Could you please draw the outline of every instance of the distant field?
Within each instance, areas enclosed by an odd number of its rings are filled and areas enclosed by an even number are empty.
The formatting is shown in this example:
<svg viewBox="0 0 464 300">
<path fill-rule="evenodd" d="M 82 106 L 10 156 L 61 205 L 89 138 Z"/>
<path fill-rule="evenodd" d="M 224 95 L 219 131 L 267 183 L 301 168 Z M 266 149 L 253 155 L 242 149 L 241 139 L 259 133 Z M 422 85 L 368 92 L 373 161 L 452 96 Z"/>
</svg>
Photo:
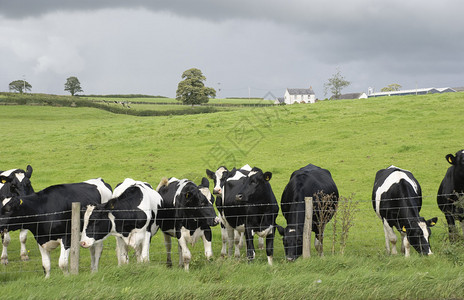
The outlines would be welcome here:
<svg viewBox="0 0 464 300">
<path fill-rule="evenodd" d="M 180 104 L 180 102 L 173 98 L 113 98 L 91 97 L 81 97 L 81 98 L 90 100 L 94 101 L 123 102 L 130 102 L 135 103 L 139 102 L 156 103 L 173 103 Z M 274 100 L 267 100 L 255 98 L 247 99 L 239 98 L 241 99 L 229 98 L 224 99 L 210 99 L 208 103 L 204 105 L 211 104 L 231 104 L 235 105 L 252 104 L 274 104 Z"/>
<path fill-rule="evenodd" d="M 195 245 L 190 273 L 186 273 L 176 268 L 168 269 L 163 265 L 165 258 L 162 235 L 158 233 L 151 242 L 151 262 L 148 266 L 132 264 L 122 268 L 115 267 L 114 238 L 106 239 L 100 273 L 90 275 L 88 251 L 81 250 L 81 275 L 64 277 L 57 266 L 59 250 L 53 251 L 51 279 L 44 284 L 41 271 L 40 255 L 31 235 L 28 244 L 31 262 L 19 262 L 19 243 L 14 232 L 9 250 L 11 264 L 0 267 L 3 298 L 18 298 L 18 290 L 26 298 L 140 298 L 188 299 L 220 298 L 226 299 L 260 298 L 279 299 L 326 298 L 423 299 L 463 298 L 464 291 L 464 244 L 452 245 L 448 243 L 444 217 L 436 205 L 436 192 L 449 165 L 444 156 L 464 148 L 464 132 L 462 124 L 464 112 L 464 92 L 420 96 L 388 97 L 358 100 L 323 101 L 313 104 L 247 108 L 206 114 L 178 116 L 134 117 L 91 108 L 35 106 L 0 106 L 0 126 L 5 129 L 2 134 L 2 154 L 0 158 L 0 169 L 4 170 L 32 165 L 34 172 L 31 180 L 36 191 L 57 183 L 81 181 L 100 176 L 113 186 L 129 177 L 157 186 L 162 176 L 188 178 L 198 183 L 205 174 L 205 168 L 214 169 L 224 164 L 230 168 L 248 163 L 273 173 L 271 184 L 279 203 L 283 190 L 293 171 L 311 163 L 330 170 L 342 196 L 351 197 L 359 203 L 344 257 L 338 253 L 339 243 L 333 244 L 332 222 L 328 224 L 324 242 L 325 256 L 289 263 L 285 260 L 281 237 L 277 234 L 273 267 L 266 266 L 265 251 L 257 250 L 255 263 L 247 264 L 243 253 L 240 261 L 220 258 L 220 228 L 213 229 L 213 262 L 204 262 L 201 243 Z M 433 257 L 420 257 L 414 251 L 410 259 L 385 255 L 383 228 L 370 203 L 375 171 L 393 165 L 412 171 L 421 184 L 424 197 L 421 215 L 427 218 L 440 217 L 431 237 Z M 173 243 L 173 261 L 177 260 L 177 247 Z M 285 220 L 280 213 L 277 222 L 285 226 Z M 336 253 L 331 253 L 332 244 Z"/>
</svg>

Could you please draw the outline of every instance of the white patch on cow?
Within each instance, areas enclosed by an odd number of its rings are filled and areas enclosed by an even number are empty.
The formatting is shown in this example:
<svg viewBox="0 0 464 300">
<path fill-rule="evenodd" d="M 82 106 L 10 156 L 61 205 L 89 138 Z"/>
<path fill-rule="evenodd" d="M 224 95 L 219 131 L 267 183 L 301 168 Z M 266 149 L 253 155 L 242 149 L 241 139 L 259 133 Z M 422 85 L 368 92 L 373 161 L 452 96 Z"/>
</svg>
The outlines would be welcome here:
<svg viewBox="0 0 464 300">
<path fill-rule="evenodd" d="M 224 176 L 224 172 L 226 172 L 226 168 L 222 167 L 221 167 L 215 172 L 216 180 L 216 184 L 213 190 L 215 192 L 221 195 L 222 193 L 222 189 L 220 185 L 222 177 Z"/>
<path fill-rule="evenodd" d="M 21 181 L 25 178 L 25 174 L 21 172 L 22 173 L 16 173 L 15 175 L 18 180 L 20 181 L 18 182 L 23 182 Z"/>
<path fill-rule="evenodd" d="M 245 177 L 247 176 L 242 173 L 238 171 L 234 174 L 234 176 L 227 179 L 227 181 L 231 181 L 238 180 L 244 177 Z"/>
<path fill-rule="evenodd" d="M 272 233 L 273 225 L 270 225 L 269 227 L 262 231 L 258 232 L 256 232 L 252 231 L 252 235 L 257 234 L 255 235 L 259 235 L 258 236 L 263 238 Z"/>
<path fill-rule="evenodd" d="M 238 226 L 234 229 L 239 232 L 241 232 L 239 233 L 245 232 L 245 224 L 243 224 Z"/>
<path fill-rule="evenodd" d="M 427 224 L 424 222 L 418 222 L 418 224 L 422 231 L 425 239 L 426 239 L 427 243 L 429 243 L 429 233 L 427 228 Z M 429 255 L 433 254 L 430 248 L 429 247 L 429 252 L 426 254 Z"/>
<path fill-rule="evenodd" d="M 4 206 L 11 200 L 11 196 L 10 198 L 6 198 L 2 201 L 2 205 Z"/>
<path fill-rule="evenodd" d="M 11 175 L 11 173 L 12 173 L 18 169 L 10 169 L 12 170 L 3 171 L 0 175 L 7 177 Z"/>
<path fill-rule="evenodd" d="M 106 203 L 112 197 L 112 193 L 110 189 L 104 184 L 101 178 L 97 178 L 95 179 L 91 179 L 83 182 L 90 184 L 95 185 L 100 194 L 101 198 L 101 203 Z"/>
<path fill-rule="evenodd" d="M 246 171 L 250 171 L 253 169 L 248 165 L 250 164 L 247 164 L 245 165 L 241 168 L 239 169 Z"/>
<path fill-rule="evenodd" d="M 386 192 L 390 189 L 393 184 L 396 184 L 400 182 L 400 180 L 404 180 L 408 182 L 414 189 L 417 194 L 418 192 L 418 187 L 416 183 L 403 172 L 399 171 L 395 171 L 388 176 L 382 184 L 376 191 L 375 201 L 376 205 L 376 212 L 379 218 L 383 218 L 380 215 L 380 203 L 382 194 Z M 395 168 L 394 166 L 390 166 L 389 168 Z"/>
<path fill-rule="evenodd" d="M 182 190 L 190 181 L 186 179 L 181 179 L 183 180 L 176 180 L 179 181 L 178 185 L 174 199 L 173 203 L 174 207 L 176 202 L 177 197 L 181 194 Z M 171 180 L 170 181 L 171 183 Z"/>
<path fill-rule="evenodd" d="M 250 177 L 257 174 L 259 173 L 256 171 L 251 171 L 248 175 L 248 177 Z"/>
<path fill-rule="evenodd" d="M 212 203 L 211 201 L 212 197 L 211 192 L 210 192 L 209 188 L 203 187 L 198 189 L 200 190 L 200 192 L 204 195 L 209 202 L 211 205 Z"/>
<path fill-rule="evenodd" d="M 93 212 L 95 208 L 95 206 L 93 205 L 87 205 L 87 208 L 84 215 L 84 220 L 83 231 L 85 232 L 88 226 L 89 221 L 90 217 Z"/>
<path fill-rule="evenodd" d="M 289 233 L 296 232 L 296 229 L 289 229 Z"/>
</svg>

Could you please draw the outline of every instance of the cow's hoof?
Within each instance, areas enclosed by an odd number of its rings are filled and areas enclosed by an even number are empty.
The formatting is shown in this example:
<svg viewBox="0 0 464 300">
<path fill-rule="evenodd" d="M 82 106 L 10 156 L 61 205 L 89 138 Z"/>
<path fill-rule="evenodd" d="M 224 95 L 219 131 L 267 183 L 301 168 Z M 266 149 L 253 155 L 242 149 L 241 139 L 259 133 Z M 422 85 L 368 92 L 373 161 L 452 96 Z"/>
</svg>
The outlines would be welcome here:
<svg viewBox="0 0 464 300">
<path fill-rule="evenodd" d="M 6 258 L 1 258 L 1 264 L 6 265 L 8 264 L 8 259 Z"/>
<path fill-rule="evenodd" d="M 29 257 L 26 253 L 26 255 L 21 255 L 21 261 L 29 261 Z"/>
</svg>

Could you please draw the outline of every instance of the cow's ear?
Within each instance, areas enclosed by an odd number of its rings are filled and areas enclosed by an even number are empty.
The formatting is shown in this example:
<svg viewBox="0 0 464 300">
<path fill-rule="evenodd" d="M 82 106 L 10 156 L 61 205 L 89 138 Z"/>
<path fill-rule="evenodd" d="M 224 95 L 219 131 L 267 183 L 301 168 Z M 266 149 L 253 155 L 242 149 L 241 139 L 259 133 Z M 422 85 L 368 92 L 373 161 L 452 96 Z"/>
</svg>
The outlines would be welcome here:
<svg viewBox="0 0 464 300">
<path fill-rule="evenodd" d="M 270 172 L 266 172 L 265 171 L 264 176 L 265 181 L 270 181 L 272 177 L 272 173 Z"/>
<path fill-rule="evenodd" d="M 278 231 L 281 236 L 284 236 L 285 232 L 284 228 L 281 226 L 277 224 L 276 223 L 276 227 Z"/>
<path fill-rule="evenodd" d="M 26 169 L 26 171 L 25 176 L 30 179 L 33 171 L 32 167 L 29 165 L 28 165 Z"/>
<path fill-rule="evenodd" d="M 213 177 L 215 173 L 208 169 L 206 169 L 206 173 L 209 179 L 215 179 Z"/>
<path fill-rule="evenodd" d="M 432 226 L 436 225 L 438 218 L 436 217 L 434 218 L 433 218 L 429 220 L 426 221 L 427 226 L 430 227 L 434 227 Z"/>
<path fill-rule="evenodd" d="M 446 154 L 446 159 L 450 164 L 455 165 L 456 161 L 455 157 L 453 156 L 455 155 L 449 154 L 447 156 Z"/>
</svg>

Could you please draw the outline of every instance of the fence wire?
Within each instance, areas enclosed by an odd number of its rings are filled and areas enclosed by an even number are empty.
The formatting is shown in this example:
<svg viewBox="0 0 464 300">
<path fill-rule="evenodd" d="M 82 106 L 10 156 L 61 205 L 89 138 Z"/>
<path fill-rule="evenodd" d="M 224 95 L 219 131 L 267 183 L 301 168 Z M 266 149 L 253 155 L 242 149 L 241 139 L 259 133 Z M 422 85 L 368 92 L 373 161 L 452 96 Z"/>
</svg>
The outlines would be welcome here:
<svg viewBox="0 0 464 300">
<path fill-rule="evenodd" d="M 348 198 L 340 197 L 338 209 L 333 210 L 335 214 L 325 227 L 324 240 L 324 255 L 339 254 L 342 247 L 342 243 L 346 243 L 346 253 L 350 253 L 350 246 L 362 245 L 366 252 L 375 253 L 384 252 L 385 240 L 382 222 L 377 216 L 372 205 L 373 200 Z M 29 231 L 26 246 L 28 251 L 29 261 L 20 261 L 19 231 L 10 232 L 11 238 L 8 250 L 8 265 L 0 264 L 0 277 L 4 280 L 10 280 L 30 274 L 42 273 L 42 259 L 35 240 L 41 237 L 35 237 Z M 45 237 L 56 236 L 56 232 L 51 231 L 52 225 L 61 222 L 65 223 L 65 232 L 70 235 L 71 229 L 70 210 L 58 212 L 16 217 L 0 216 L 0 224 L 8 223 L 7 227 L 25 228 L 36 229 L 40 226 L 51 228 Z M 421 216 L 427 214 L 425 218 L 438 217 L 439 221 L 432 230 L 431 247 L 440 249 L 440 245 L 447 244 L 448 226 L 445 219 L 436 202 L 437 195 L 422 196 L 422 205 Z M 153 236 L 150 246 L 150 259 L 151 263 L 166 264 L 166 253 L 163 235 L 158 229 L 158 233 Z M 117 265 L 115 238 L 110 236 L 104 241 L 103 251 L 100 263 L 100 269 L 109 266 Z M 248 214 L 246 218 L 259 218 L 263 220 L 273 214 L 259 213 L 265 211 L 276 204 L 241 204 L 226 207 L 229 208 L 244 208 L 251 206 L 259 209 L 256 214 Z M 222 240 L 220 226 L 211 227 L 212 237 L 213 259 L 217 259 L 221 256 Z M 193 264 L 201 265 L 200 261 L 205 260 L 204 250 L 202 240 L 200 239 L 195 245 L 188 245 L 192 255 Z M 282 238 L 276 230 L 274 245 L 274 259 L 285 260 L 285 254 Z M 352 216 L 348 240 L 341 240 L 342 228 L 342 216 L 349 209 Z M 80 268 L 81 272 L 90 272 L 90 256 L 85 249 L 81 249 L 81 255 Z M 56 250 L 51 254 L 52 274 L 60 274 L 62 270 L 58 269 L 58 258 L 61 252 Z M 266 257 L 266 251 L 259 248 L 257 238 L 255 240 L 256 260 L 265 262 Z M 277 216 L 277 224 L 284 226 L 296 224 L 287 224 L 279 204 L 279 212 Z M 172 246 L 172 252 L 174 265 L 179 252 L 173 237 Z M 134 225 L 140 219 L 129 218 L 120 221 Z M 383 203 L 396 202 L 407 198 L 396 198 L 394 199 L 381 199 Z M 130 264 L 136 261 L 134 251 L 130 249 Z M 241 258 L 246 261 L 246 245 L 241 250 Z M 313 215 L 324 213 L 317 208 L 324 207 L 315 205 Z M 141 212 L 137 210 L 112 210 L 107 212 Z M 158 208 L 158 213 L 163 210 L 178 210 L 182 208 Z M 198 208 L 184 208 L 190 211 L 204 209 L 203 206 Z M 304 213 L 304 209 L 291 211 L 294 213 Z M 298 207 L 304 207 L 304 202 L 295 203 Z M 176 221 L 176 218 L 165 218 L 164 221 Z M 341 205 L 343 201 L 349 204 L 357 203 L 352 206 Z M 449 197 L 456 196 L 456 194 L 447 194 L 441 196 Z M 242 215 L 230 216 L 226 218 L 243 217 Z M 401 241 L 399 233 L 397 233 L 399 245 Z M 81 211 L 81 216 L 85 213 L 85 207 Z M 111 228 L 106 228 L 105 234 L 109 232 Z M 435 215 L 430 215 L 433 209 Z M 318 222 L 316 217 L 312 222 Z M 195 216 L 194 220 L 200 221 Z M 408 208 L 416 208 L 414 205 Z"/>
</svg>

